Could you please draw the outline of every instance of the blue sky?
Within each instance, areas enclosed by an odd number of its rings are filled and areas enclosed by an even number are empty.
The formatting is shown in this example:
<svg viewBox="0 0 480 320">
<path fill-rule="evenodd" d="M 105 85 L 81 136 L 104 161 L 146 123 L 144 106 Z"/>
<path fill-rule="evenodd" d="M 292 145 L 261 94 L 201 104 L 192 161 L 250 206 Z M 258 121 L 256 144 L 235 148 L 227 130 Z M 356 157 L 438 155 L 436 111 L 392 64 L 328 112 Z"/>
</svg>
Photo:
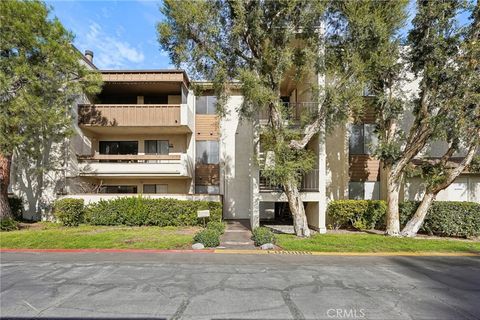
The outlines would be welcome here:
<svg viewBox="0 0 480 320">
<path fill-rule="evenodd" d="M 82 52 L 88 49 L 94 51 L 94 64 L 101 69 L 157 69 L 172 68 L 167 54 L 161 51 L 156 35 L 155 24 L 163 18 L 158 8 L 161 1 L 138 0 L 136 1 L 46 1 L 47 5 L 53 7 L 51 14 L 57 16 L 65 27 L 76 35 L 74 45 Z"/>
<path fill-rule="evenodd" d="M 52 15 L 57 16 L 65 27 L 76 35 L 74 44 L 82 52 L 88 49 L 94 51 L 94 63 L 100 69 L 158 69 L 173 68 L 166 53 L 161 51 L 156 34 L 156 25 L 162 18 L 159 8 L 162 0 L 112 0 L 108 1 L 82 0 L 49 0 L 45 2 L 52 7 Z M 412 0 L 409 7 L 410 16 L 414 15 L 414 3 Z M 461 23 L 467 22 L 467 16 L 463 14 L 460 18 Z M 407 29 L 412 25 L 407 24 Z"/>
</svg>

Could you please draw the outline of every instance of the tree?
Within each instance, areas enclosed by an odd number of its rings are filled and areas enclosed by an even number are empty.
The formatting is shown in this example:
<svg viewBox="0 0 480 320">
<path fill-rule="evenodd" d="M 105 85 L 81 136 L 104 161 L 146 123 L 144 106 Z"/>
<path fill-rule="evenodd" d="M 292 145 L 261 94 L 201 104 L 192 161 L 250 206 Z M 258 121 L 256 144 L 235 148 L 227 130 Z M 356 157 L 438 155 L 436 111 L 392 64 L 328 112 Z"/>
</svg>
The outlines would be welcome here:
<svg viewBox="0 0 480 320">
<path fill-rule="evenodd" d="M 295 0 L 263 1 L 225 0 L 185 1 L 165 0 L 161 11 L 166 20 L 158 24 L 158 38 L 163 49 L 167 51 L 174 64 L 187 68 L 195 77 L 213 81 L 218 103 L 217 110 L 220 115 L 224 115 L 229 92 L 229 82 L 239 79 L 244 100 L 239 112 L 243 118 L 254 119 L 260 111 L 268 115 L 268 126 L 260 132 L 262 146 L 271 155 L 263 174 L 272 181 L 283 186 L 294 220 L 296 235 L 309 237 L 310 233 L 299 189 L 301 176 L 313 168 L 315 155 L 305 147 L 326 123 L 328 127 L 332 120 L 344 118 L 353 89 L 346 84 L 354 84 L 349 77 L 334 77 L 346 71 L 337 62 L 333 49 L 331 59 L 324 57 L 330 53 L 322 54 L 325 47 L 321 21 L 326 15 L 327 2 L 323 1 Z M 287 77 L 297 82 L 310 77 L 321 77 L 330 74 L 335 80 L 325 85 L 311 84 L 309 90 L 316 107 L 312 110 L 303 110 L 300 122 L 293 121 L 289 110 L 281 101 L 281 84 Z"/>
<path fill-rule="evenodd" d="M 11 217 L 7 194 L 10 181 L 12 158 L 15 152 L 31 159 L 39 159 L 49 154 L 40 155 L 36 143 L 41 139 L 54 141 L 60 141 L 70 133 L 71 119 L 70 110 L 71 104 L 82 92 L 93 93 L 99 91 L 99 76 L 88 70 L 81 62 L 80 53 L 71 45 L 73 37 L 61 24 L 57 19 L 48 19 L 49 10 L 41 1 L 4 1 L 0 2 L 0 80 L 0 218 Z M 40 171 L 46 168 L 35 168 Z"/>
<path fill-rule="evenodd" d="M 399 207 L 399 194 L 403 179 L 415 160 L 422 157 L 425 150 L 437 140 L 448 142 L 448 149 L 439 160 L 426 161 L 423 170 L 423 176 L 427 181 L 426 192 L 417 211 L 402 233 L 409 236 L 415 235 L 437 193 L 450 185 L 470 162 L 478 147 L 479 124 L 478 89 L 478 13 L 466 36 L 456 23 L 456 15 L 464 8 L 463 1 L 418 1 L 417 12 L 406 46 L 402 46 L 399 32 L 406 17 L 395 10 L 393 15 L 377 15 L 383 2 L 361 2 L 356 5 L 363 13 L 363 18 L 358 14 L 347 14 L 348 25 L 354 35 L 348 48 L 356 59 L 361 61 L 356 70 L 356 78 L 368 84 L 374 95 L 370 102 L 376 113 L 376 130 L 379 142 L 375 154 L 382 161 L 387 181 L 387 235 L 400 236 Z M 405 85 L 419 79 L 419 94 L 412 102 L 403 91 Z M 459 165 L 452 166 L 452 156 L 463 149 L 467 151 L 467 155 Z M 405 132 L 406 113 L 412 113 L 413 119 Z M 395 4 L 389 4 L 385 10 L 392 10 Z"/>
<path fill-rule="evenodd" d="M 454 2 L 450 1 L 445 3 L 427 2 L 420 2 L 418 6 L 418 12 L 413 22 L 414 28 L 408 37 L 413 49 L 410 58 L 417 73 L 421 73 L 423 90 L 421 96 L 425 101 L 427 112 L 437 114 L 431 118 L 433 128 L 431 138 L 447 142 L 448 146 L 440 159 L 432 161 L 426 161 L 421 167 L 422 175 L 426 183 L 425 192 L 413 217 L 408 222 L 400 234 L 410 237 L 415 236 L 420 228 L 427 214 L 429 208 L 438 193 L 448 187 L 471 163 L 478 151 L 480 142 L 480 11 L 478 2 L 474 8 L 471 18 L 472 22 L 464 32 L 455 26 L 455 16 L 462 7 L 462 2 Z M 454 162 L 453 155 L 464 153 L 464 157 L 458 164 Z M 431 50 L 434 45 L 438 50 Z M 421 107 L 417 100 L 417 108 Z"/>
</svg>

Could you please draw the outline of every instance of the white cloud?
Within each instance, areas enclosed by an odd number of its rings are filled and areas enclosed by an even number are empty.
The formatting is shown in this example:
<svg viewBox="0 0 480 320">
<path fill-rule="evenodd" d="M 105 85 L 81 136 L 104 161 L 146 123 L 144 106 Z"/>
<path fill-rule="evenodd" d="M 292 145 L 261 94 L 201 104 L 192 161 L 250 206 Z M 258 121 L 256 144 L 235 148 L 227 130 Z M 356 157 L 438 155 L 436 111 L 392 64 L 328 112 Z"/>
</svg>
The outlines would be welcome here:
<svg viewBox="0 0 480 320">
<path fill-rule="evenodd" d="M 84 36 L 79 39 L 82 47 L 94 51 L 94 64 L 101 69 L 116 69 L 125 68 L 133 63 L 141 63 L 144 59 L 144 54 L 137 48 L 136 48 L 129 43 L 120 39 L 117 37 L 110 36 L 106 34 L 98 23 L 91 22 L 88 32 Z"/>
</svg>

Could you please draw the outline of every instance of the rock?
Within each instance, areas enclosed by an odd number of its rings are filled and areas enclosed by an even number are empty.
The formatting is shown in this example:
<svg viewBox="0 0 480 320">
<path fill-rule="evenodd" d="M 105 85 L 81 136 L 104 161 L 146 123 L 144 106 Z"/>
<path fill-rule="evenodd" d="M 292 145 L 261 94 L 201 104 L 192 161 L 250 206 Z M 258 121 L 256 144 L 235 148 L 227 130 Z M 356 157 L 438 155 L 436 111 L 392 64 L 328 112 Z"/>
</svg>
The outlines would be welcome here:
<svg viewBox="0 0 480 320">
<path fill-rule="evenodd" d="M 263 250 L 272 250 L 274 249 L 274 245 L 271 243 L 267 243 L 260 246 L 262 247 L 259 247 Z"/>
<path fill-rule="evenodd" d="M 196 243 L 192 245 L 192 249 L 197 250 L 203 249 L 205 248 L 203 244 L 201 243 Z"/>
</svg>

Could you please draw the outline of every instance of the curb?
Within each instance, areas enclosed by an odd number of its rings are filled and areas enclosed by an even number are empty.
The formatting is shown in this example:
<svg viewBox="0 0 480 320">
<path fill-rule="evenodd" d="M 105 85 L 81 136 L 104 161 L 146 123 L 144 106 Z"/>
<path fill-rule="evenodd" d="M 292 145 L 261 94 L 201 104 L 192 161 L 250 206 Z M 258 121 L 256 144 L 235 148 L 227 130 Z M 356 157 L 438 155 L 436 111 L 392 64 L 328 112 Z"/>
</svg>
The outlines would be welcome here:
<svg viewBox="0 0 480 320">
<path fill-rule="evenodd" d="M 204 249 L 200 250 L 188 249 L 34 249 L 22 248 L 20 249 L 7 248 L 3 249 L 0 249 L 0 253 L 7 252 L 21 252 L 42 253 L 46 252 L 47 253 L 214 253 L 214 249 Z"/>
<path fill-rule="evenodd" d="M 31 249 L 25 248 L 19 249 L 6 248 L 0 249 L 0 253 L 7 252 L 14 252 L 41 253 L 151 253 L 155 254 L 164 253 L 198 253 L 221 254 L 254 255 L 297 255 L 320 256 L 423 256 L 427 257 L 430 256 L 439 257 L 443 256 L 448 257 L 480 257 L 480 253 L 463 252 L 459 253 L 449 252 L 323 252 L 301 251 L 271 250 L 239 249 L 203 249 L 199 250 L 189 249 Z"/>
</svg>

